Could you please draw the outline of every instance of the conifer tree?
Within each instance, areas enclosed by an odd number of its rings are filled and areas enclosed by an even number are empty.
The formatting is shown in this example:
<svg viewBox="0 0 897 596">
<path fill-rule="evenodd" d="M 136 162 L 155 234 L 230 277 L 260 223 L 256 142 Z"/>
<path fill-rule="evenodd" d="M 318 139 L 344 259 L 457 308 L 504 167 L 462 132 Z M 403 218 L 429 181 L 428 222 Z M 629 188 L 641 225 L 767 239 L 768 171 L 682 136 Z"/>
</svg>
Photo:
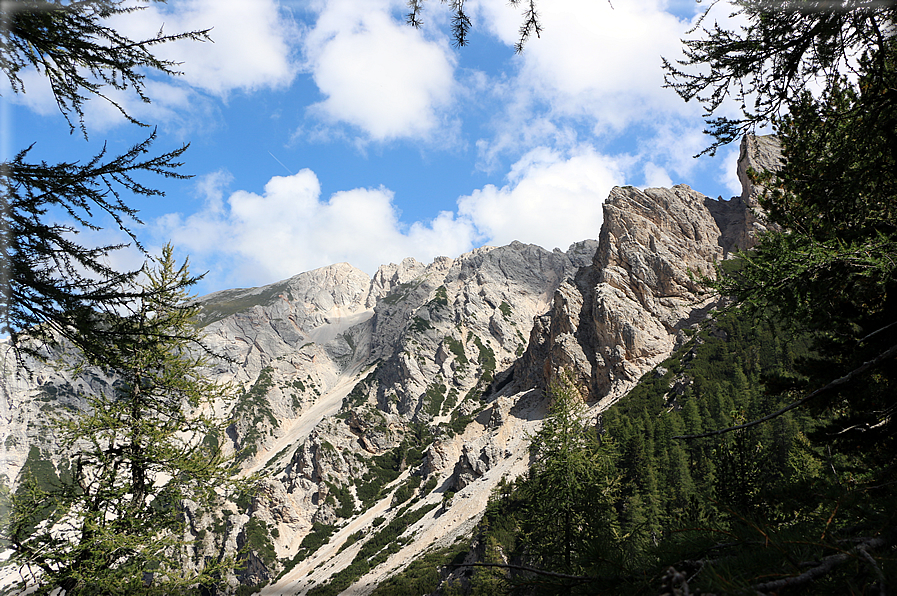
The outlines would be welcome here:
<svg viewBox="0 0 897 596">
<path fill-rule="evenodd" d="M 610 443 L 602 445 L 599 441 L 594 427 L 585 416 L 585 405 L 576 387 L 566 374 L 561 374 L 549 387 L 550 412 L 540 430 L 531 440 L 530 450 L 534 460 L 528 476 L 521 486 L 521 494 L 529 505 L 525 517 L 525 540 L 543 567 L 568 572 L 577 572 L 594 564 L 589 554 L 597 542 L 607 542 L 616 533 L 616 515 L 613 507 L 619 488 L 613 468 L 615 459 Z"/>
<path fill-rule="evenodd" d="M 106 213 L 137 247 L 141 247 L 130 227 L 140 223 L 136 207 L 128 202 L 127 194 L 138 198 L 162 195 L 139 179 L 146 173 L 172 178 L 185 178 L 178 171 L 185 146 L 153 156 L 149 152 L 157 137 L 155 129 L 145 139 L 119 155 L 110 155 L 105 147 L 86 162 L 73 159 L 53 164 L 29 158 L 39 148 L 32 144 L 19 151 L 11 160 L 0 163 L 0 335 L 10 335 L 12 344 L 22 349 L 35 343 L 18 341 L 28 336 L 46 342 L 63 337 L 93 358 L 102 356 L 111 332 L 96 323 L 97 312 L 113 312 L 132 299 L 136 271 L 119 271 L 108 264 L 108 254 L 127 245 L 119 244 L 95 247 L 79 243 L 74 234 L 78 228 L 99 230 L 98 215 Z M 147 71 L 177 76 L 176 63 L 155 57 L 155 46 L 181 39 L 208 40 L 208 31 L 156 35 L 146 39 L 131 39 L 109 26 L 109 18 L 139 12 L 147 0 L 19 0 L 0 3 L 0 65 L 14 94 L 26 93 L 24 73 L 32 71 L 48 80 L 58 107 L 72 131 L 87 137 L 83 108 L 87 100 L 107 101 L 133 123 L 147 126 L 130 115 L 112 92 L 130 91 L 141 101 L 150 102 L 144 91 Z M 71 218 L 73 226 L 57 222 L 60 216 Z"/>
<path fill-rule="evenodd" d="M 185 500 L 205 509 L 238 487 L 232 477 L 234 470 L 217 443 L 227 425 L 214 415 L 230 397 L 230 388 L 205 379 L 206 354 L 201 348 L 195 324 L 196 305 L 190 305 L 183 288 L 192 282 L 186 264 L 177 267 L 170 246 L 164 249 L 156 267 L 143 269 L 147 279 L 134 292 L 141 297 L 129 304 L 130 311 L 112 325 L 129 328 L 114 354 L 104 360 L 115 364 L 106 370 L 115 381 L 109 391 L 84 395 L 87 411 L 73 418 L 61 416 L 53 421 L 69 459 L 69 468 L 48 486 L 25 474 L 16 497 L 7 538 L 14 552 L 12 560 L 26 569 L 38 570 L 33 580 L 44 594 L 60 588 L 68 595 L 145 594 L 180 594 L 209 583 L 230 561 L 195 566 L 189 559 L 191 542 L 186 537 Z"/>
<path fill-rule="evenodd" d="M 685 41 L 687 59 L 677 65 L 666 63 L 668 82 L 685 100 L 698 99 L 706 109 L 714 149 L 759 125 L 773 125 L 781 141 L 784 164 L 778 172 L 750 173 L 767 190 L 760 201 L 774 230 L 762 235 L 757 246 L 722 267 L 716 289 L 734 299 L 734 307 L 785 322 L 779 328 L 811 338 L 812 356 L 799 361 L 778 352 L 774 341 L 760 351 L 761 358 L 781 357 L 789 366 L 777 369 L 776 391 L 789 401 L 781 408 L 765 395 L 746 408 L 744 424 L 708 432 L 703 437 L 735 432 L 724 439 L 719 480 L 731 490 L 721 497 L 739 502 L 737 507 L 766 513 L 763 525 L 746 519 L 738 532 L 738 556 L 714 567 L 722 581 L 754 593 L 844 593 L 845 587 L 863 593 L 884 593 L 897 576 L 887 552 L 896 544 L 893 472 L 897 446 L 897 142 L 897 6 L 893 2 L 790 0 L 779 1 L 739 0 L 734 5 L 747 22 L 742 28 L 704 27 L 702 38 Z M 807 439 L 782 416 L 800 406 L 808 407 L 818 423 Z M 710 118 L 729 96 L 742 101 L 740 118 Z M 750 437 L 745 430 L 769 420 L 776 421 Z M 744 370 L 754 380 L 752 366 Z M 774 494 L 777 507 L 768 504 Z"/>
<path fill-rule="evenodd" d="M 850 3 L 828 18 L 831 23 L 852 23 L 843 36 L 848 40 L 858 22 L 869 28 L 858 47 L 841 47 L 839 51 L 863 51 L 856 69 L 857 81 L 832 74 L 822 95 L 814 96 L 807 92 L 777 98 L 789 113 L 772 119 L 781 139 L 785 163 L 779 172 L 755 173 L 756 179 L 769 189 L 760 200 L 770 220 L 782 229 L 763 235 L 756 247 L 726 266 L 716 288 L 757 312 L 775 312 L 794 329 L 810 333 L 819 358 L 803 364 L 799 371 L 809 377 L 803 389 L 810 406 L 821 412 L 830 407 L 841 413 L 828 433 L 843 445 L 863 450 L 895 452 L 893 415 L 897 406 L 897 179 L 897 45 L 894 26 L 895 7 L 887 3 L 871 6 Z M 756 16 L 760 29 L 779 14 L 771 9 Z M 823 16 L 801 14 L 789 18 L 819 20 Z M 811 39 L 819 44 L 829 39 L 825 36 Z"/>
</svg>

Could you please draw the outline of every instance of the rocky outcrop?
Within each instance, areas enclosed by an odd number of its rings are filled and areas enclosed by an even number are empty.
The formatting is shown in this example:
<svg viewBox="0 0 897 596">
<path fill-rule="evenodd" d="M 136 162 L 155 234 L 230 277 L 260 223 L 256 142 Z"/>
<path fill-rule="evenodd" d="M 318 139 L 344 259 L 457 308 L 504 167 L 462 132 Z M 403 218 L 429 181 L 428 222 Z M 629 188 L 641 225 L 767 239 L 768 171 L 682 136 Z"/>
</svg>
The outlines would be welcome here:
<svg viewBox="0 0 897 596">
<path fill-rule="evenodd" d="M 757 186 L 751 181 L 749 173 L 752 170 L 758 173 L 765 171 L 779 171 L 783 160 L 781 144 L 778 138 L 773 135 L 759 136 L 747 135 L 742 138 L 737 168 L 737 174 L 742 187 L 742 192 L 740 199 L 748 206 L 755 209 L 759 207 L 758 197 L 763 191 L 763 187 Z"/>
<path fill-rule="evenodd" d="M 594 264 L 597 283 L 590 298 L 591 311 L 588 323 L 594 331 L 596 355 L 592 376 L 593 396 L 599 398 L 619 396 L 644 373 L 674 348 L 679 331 L 684 327 L 696 323 L 709 306 L 712 299 L 704 295 L 699 277 L 714 275 L 714 264 L 724 257 L 720 231 L 705 204 L 710 199 L 683 184 L 670 189 L 647 189 L 643 191 L 631 187 L 614 189 L 605 206 L 605 220 Z"/>
<path fill-rule="evenodd" d="M 515 390 L 537 385 L 544 388 L 561 368 L 571 371 L 579 387 L 593 400 L 611 401 L 623 394 L 648 370 L 660 362 L 678 343 L 682 329 L 697 324 L 715 304 L 715 298 L 704 293 L 701 278 L 715 276 L 715 264 L 738 250 L 748 250 L 765 229 L 757 198 L 762 189 L 755 188 L 747 175 L 748 170 L 776 169 L 781 156 L 777 141 L 772 137 L 744 138 L 738 169 L 743 185 L 743 194 L 728 201 L 714 200 L 681 184 L 670 189 L 615 187 L 604 205 L 604 221 L 593 262 L 559 287 L 549 312 L 535 319 L 527 351 L 514 367 Z"/>
</svg>

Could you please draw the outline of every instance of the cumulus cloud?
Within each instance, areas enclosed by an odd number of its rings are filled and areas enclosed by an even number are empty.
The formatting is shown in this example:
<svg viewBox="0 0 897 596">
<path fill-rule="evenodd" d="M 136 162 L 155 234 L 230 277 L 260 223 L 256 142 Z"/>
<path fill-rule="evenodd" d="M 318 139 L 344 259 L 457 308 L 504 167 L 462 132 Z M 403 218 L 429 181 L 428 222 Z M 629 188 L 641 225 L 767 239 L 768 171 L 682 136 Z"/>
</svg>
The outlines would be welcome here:
<svg viewBox="0 0 897 596">
<path fill-rule="evenodd" d="M 404 138 L 431 139 L 435 132 L 444 127 L 454 90 L 454 58 L 446 43 L 425 39 L 421 32 L 393 19 L 390 3 L 367 0 L 333 0 L 324 5 L 313 27 L 304 39 L 305 66 L 325 99 L 311 107 L 310 114 L 329 125 L 347 124 L 361 131 L 368 140 L 381 141 Z"/>
<path fill-rule="evenodd" d="M 540 38 L 529 43 L 521 57 L 517 81 L 522 100 L 547 102 L 555 115 L 584 116 L 595 120 L 595 127 L 618 130 L 632 121 L 650 117 L 649 109 L 661 107 L 666 111 L 682 112 L 681 101 L 671 91 L 663 89 L 663 74 L 660 68 L 661 56 L 675 58 L 681 54 L 681 39 L 691 23 L 680 19 L 665 10 L 665 3 L 652 0 L 614 2 L 612 8 L 609 3 L 591 0 L 571 0 L 564 2 L 542 2 L 539 7 L 544 30 Z M 515 23 L 519 25 L 519 14 L 507 10 L 500 0 L 485 0 L 482 4 L 482 13 L 491 29 L 505 44 L 513 44 L 517 38 Z"/>
<path fill-rule="evenodd" d="M 178 70 L 183 72 L 182 80 L 192 87 L 217 95 L 224 95 L 233 90 L 253 91 L 258 89 L 282 87 L 291 83 L 296 73 L 296 67 L 291 61 L 290 39 L 296 35 L 296 27 L 280 13 L 276 0 L 183 0 L 166 5 L 153 5 L 134 15 L 124 15 L 114 24 L 118 29 L 136 38 L 154 35 L 163 26 L 166 34 L 209 29 L 213 43 L 182 41 L 157 46 L 156 53 L 161 57 L 179 62 Z"/>
<path fill-rule="evenodd" d="M 291 39 L 297 35 L 295 25 L 282 14 L 276 0 L 183 0 L 166 5 L 151 4 L 134 13 L 117 15 L 108 24 L 122 34 L 136 40 L 153 38 L 161 30 L 164 35 L 209 29 L 213 42 L 177 41 L 154 46 L 153 53 L 160 58 L 178 63 L 174 69 L 184 74 L 174 78 L 162 78 L 149 71 L 146 81 L 146 94 L 153 102 L 147 105 L 133 94 L 106 87 L 102 92 L 123 107 L 128 114 L 139 119 L 168 123 L 172 128 L 195 127 L 197 122 L 213 110 L 210 97 L 225 98 L 232 91 L 252 91 L 287 87 L 293 80 L 298 70 L 292 58 Z M 42 115 L 48 115 L 57 109 L 45 77 L 29 70 L 21 73 L 28 93 L 18 96 L 4 95 Z M 127 121 L 109 102 L 94 98 L 85 104 L 85 121 L 90 131 L 104 131 Z"/>
<path fill-rule="evenodd" d="M 549 148 L 533 149 L 514 165 L 508 177 L 508 184 L 500 188 L 490 185 L 458 200 L 459 213 L 474 222 L 480 232 L 493 244 L 505 244 L 515 240 L 537 244 L 549 249 L 557 247 L 565 249 L 574 241 L 597 237 L 602 221 L 602 204 L 612 186 L 624 183 L 623 160 L 603 156 L 590 147 L 580 147 L 568 158 Z"/>
<path fill-rule="evenodd" d="M 644 167 L 645 183 L 645 187 L 661 187 L 668 188 L 674 185 L 666 170 L 658 166 L 652 162 L 647 162 Z"/>
<path fill-rule="evenodd" d="M 426 262 L 439 255 L 455 257 L 481 244 L 503 245 L 515 240 L 566 249 L 573 242 L 598 236 L 602 214 L 601 205 L 613 185 L 622 183 L 624 163 L 601 155 L 591 148 L 583 147 L 568 156 L 543 147 L 530 152 L 513 167 L 507 178 L 508 183 L 500 188 L 490 185 L 458 199 L 456 212 L 443 211 L 430 221 L 400 222 L 392 191 L 384 188 L 359 188 L 337 192 L 327 198 L 321 196 L 321 186 L 316 174 L 307 168 L 291 176 L 271 177 L 261 193 L 227 190 L 232 178 L 224 171 L 204 176 L 196 186 L 204 199 L 204 207 L 193 215 L 169 214 L 154 222 L 154 236 L 160 239 L 169 238 L 179 249 L 189 253 L 202 269 L 210 268 L 212 285 L 265 284 L 322 266 L 345 261 L 372 274 L 380 264 L 396 262 L 409 255 Z"/>
<path fill-rule="evenodd" d="M 382 263 L 400 260 L 410 254 L 428 260 L 441 254 L 457 254 L 473 246 L 474 231 L 469 222 L 459 220 L 449 213 L 441 213 L 432 222 L 418 222 L 409 227 L 400 223 L 390 190 L 382 188 L 367 189 L 361 188 L 338 192 L 327 198 L 322 198 L 319 180 L 311 170 L 305 169 L 293 175 L 271 178 L 261 194 L 240 190 L 231 193 L 225 198 L 229 175 L 219 171 L 200 180 L 200 190 L 206 199 L 204 209 L 192 215 L 170 214 L 155 222 L 155 236 L 171 238 L 175 245 L 191 254 L 204 266 L 211 267 L 215 283 L 233 283 L 238 280 L 247 283 L 264 284 L 322 266 L 345 261 L 372 273 Z"/>
<path fill-rule="evenodd" d="M 504 93 L 505 105 L 492 122 L 496 135 L 478 141 L 481 165 L 485 169 L 493 168 L 499 157 L 550 142 L 559 147 L 565 142 L 605 145 L 621 142 L 631 145 L 635 126 L 640 132 L 636 154 L 675 175 L 688 176 L 694 166 L 690 157 L 706 146 L 701 107 L 695 102 L 685 103 L 673 90 L 664 88 L 661 56 L 674 61 L 682 55 L 682 40 L 694 23 L 695 13 L 670 0 L 626 0 L 620 1 L 570 0 L 563 2 L 539 2 L 543 31 L 540 38 L 531 40 L 518 58 Z M 521 15 L 502 0 L 479 0 L 477 16 L 490 33 L 509 46 L 517 41 Z M 722 22 L 727 18 L 727 4 L 722 1 L 713 14 Z M 681 139 L 664 149 L 671 136 Z"/>
</svg>

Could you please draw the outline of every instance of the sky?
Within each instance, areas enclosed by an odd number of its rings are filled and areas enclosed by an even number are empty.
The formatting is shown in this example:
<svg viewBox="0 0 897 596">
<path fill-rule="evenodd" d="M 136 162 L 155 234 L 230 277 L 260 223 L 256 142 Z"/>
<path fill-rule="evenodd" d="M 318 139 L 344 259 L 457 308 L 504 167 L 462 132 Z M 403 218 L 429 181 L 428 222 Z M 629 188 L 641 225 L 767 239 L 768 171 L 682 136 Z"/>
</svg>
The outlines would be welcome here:
<svg viewBox="0 0 897 596">
<path fill-rule="evenodd" d="M 135 117 L 158 128 L 155 151 L 169 151 L 189 142 L 180 171 L 192 177 L 184 180 L 148 178 L 144 182 L 165 192 L 165 197 L 123 199 L 140 212 L 141 223 L 132 228 L 151 255 L 169 241 L 180 258 L 189 257 L 193 274 L 207 272 L 196 293 L 269 284 L 321 266 L 346 261 L 372 275 L 379 266 L 411 256 L 425 263 L 440 255 L 454 257 L 481 245 L 501 246 L 516 240 L 564 250 L 574 242 L 599 236 L 603 203 L 613 186 L 668 186 L 683 183 L 711 197 L 740 195 L 736 173 L 737 146 L 724 147 L 715 157 L 692 158 L 709 144 L 699 103 L 686 103 L 664 84 L 661 57 L 681 58 L 682 42 L 707 4 L 676 0 L 542 0 L 538 4 L 544 31 L 518 54 L 513 51 L 523 14 L 504 0 L 468 0 L 465 4 L 474 26 L 468 47 L 453 47 L 447 5 L 426 0 L 423 27 L 416 29 L 404 24 L 404 0 L 169 0 L 112 21 L 117 30 L 136 38 L 210 27 L 212 42 L 179 42 L 158 46 L 157 55 L 180 62 L 180 77 L 146 76 L 147 105 L 130 93 L 112 95 Z M 84 111 L 88 139 L 70 131 L 41 75 L 23 72 L 24 95 L 2 88 L 0 152 L 4 160 L 32 144 L 31 159 L 84 162 L 105 145 L 110 153 L 124 150 L 148 135 L 102 100 L 89 100 Z M 113 223 L 96 216 L 104 230 L 80 232 L 81 242 L 98 244 L 128 240 Z M 124 269 L 139 267 L 145 256 L 135 249 L 109 254 L 110 263 Z M 724 22 L 731 11 L 722 1 L 710 13 Z"/>
</svg>

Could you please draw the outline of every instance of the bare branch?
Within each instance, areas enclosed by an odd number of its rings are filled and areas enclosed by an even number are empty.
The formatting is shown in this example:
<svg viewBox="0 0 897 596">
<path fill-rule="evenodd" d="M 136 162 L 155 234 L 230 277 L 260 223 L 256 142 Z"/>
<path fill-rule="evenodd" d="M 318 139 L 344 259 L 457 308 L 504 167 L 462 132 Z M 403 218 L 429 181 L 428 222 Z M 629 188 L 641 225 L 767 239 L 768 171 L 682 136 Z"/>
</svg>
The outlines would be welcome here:
<svg viewBox="0 0 897 596">
<path fill-rule="evenodd" d="M 883 538 L 875 538 L 864 541 L 849 551 L 825 557 L 807 571 L 799 575 L 751 586 L 755 591 L 762 593 L 776 593 L 786 588 L 804 585 L 813 581 L 823 576 L 839 565 L 858 556 L 868 562 L 866 557 L 870 557 L 867 551 L 889 545 L 890 541 Z M 878 569 L 877 564 L 874 569 Z"/>
</svg>

